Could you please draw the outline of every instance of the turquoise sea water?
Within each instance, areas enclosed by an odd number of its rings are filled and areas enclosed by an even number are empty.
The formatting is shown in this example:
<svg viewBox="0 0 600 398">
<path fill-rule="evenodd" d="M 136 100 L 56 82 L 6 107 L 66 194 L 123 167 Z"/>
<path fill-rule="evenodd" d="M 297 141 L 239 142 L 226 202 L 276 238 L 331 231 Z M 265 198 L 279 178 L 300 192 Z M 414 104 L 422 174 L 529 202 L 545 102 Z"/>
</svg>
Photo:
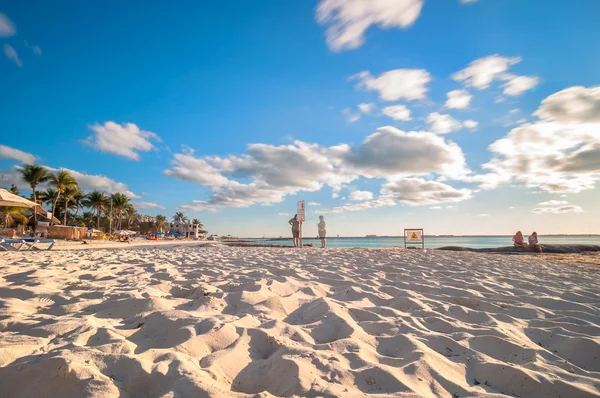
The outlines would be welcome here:
<svg viewBox="0 0 600 398">
<path fill-rule="evenodd" d="M 437 248 L 447 246 L 457 246 L 475 248 L 489 248 L 507 246 L 512 246 L 512 236 L 425 236 L 425 248 Z M 404 246 L 404 241 L 402 237 L 376 237 L 370 238 L 362 237 L 334 238 L 327 238 L 327 246 L 333 248 L 347 248 L 351 247 L 362 248 L 380 248 Z M 600 235 L 559 235 L 545 236 L 539 235 L 539 242 L 542 244 L 579 244 L 600 245 Z M 256 241 L 257 243 L 279 245 L 293 246 L 292 240 L 265 240 L 261 239 Z M 306 244 L 313 244 L 320 247 L 320 241 L 315 238 L 304 238 L 303 242 Z"/>
</svg>

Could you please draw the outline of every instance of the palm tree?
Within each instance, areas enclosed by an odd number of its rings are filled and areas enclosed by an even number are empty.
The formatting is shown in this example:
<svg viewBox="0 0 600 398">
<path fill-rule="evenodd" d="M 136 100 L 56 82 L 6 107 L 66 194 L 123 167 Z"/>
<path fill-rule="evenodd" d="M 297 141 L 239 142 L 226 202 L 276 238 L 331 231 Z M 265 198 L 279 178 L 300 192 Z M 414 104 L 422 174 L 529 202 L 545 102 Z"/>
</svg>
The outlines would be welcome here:
<svg viewBox="0 0 600 398">
<path fill-rule="evenodd" d="M 97 229 L 101 228 L 100 227 L 100 219 L 101 211 L 106 210 L 109 206 L 109 198 L 102 192 L 98 191 L 94 191 L 87 194 L 83 202 L 84 206 L 95 209 L 96 215 L 96 219 Z"/>
<path fill-rule="evenodd" d="M 119 215 L 118 224 L 118 229 L 121 229 L 122 223 L 122 214 L 125 210 L 129 204 L 129 198 L 121 193 L 116 193 L 111 195 L 111 199 L 114 213 Z"/>
<path fill-rule="evenodd" d="M 56 190 L 56 197 L 53 203 L 52 210 L 52 215 L 54 216 L 56 205 L 61 194 L 63 194 L 66 190 L 78 186 L 77 182 L 73 176 L 66 170 L 62 170 L 55 174 L 50 176 L 50 185 L 54 186 Z"/>
<path fill-rule="evenodd" d="M 72 200 L 76 206 L 75 216 L 77 217 L 78 215 L 79 210 L 84 207 L 83 201 L 84 203 L 85 194 L 78 189 Z"/>
<path fill-rule="evenodd" d="M 199 219 L 195 218 L 192 220 L 192 224 L 197 224 L 199 229 L 202 229 L 203 227 L 203 225 Z"/>
<path fill-rule="evenodd" d="M 75 200 L 76 196 L 81 196 L 81 193 L 76 185 L 74 185 L 66 188 L 63 193 L 64 207 L 64 218 L 63 225 L 67 226 L 67 220 L 68 210 L 74 207 L 69 204 L 76 205 Z M 77 204 L 77 209 L 79 206 Z"/>
<path fill-rule="evenodd" d="M 188 221 L 188 219 L 184 214 L 183 212 L 178 212 L 173 216 L 173 220 L 176 221 L 178 221 L 180 218 L 182 222 L 184 222 Z"/>
<path fill-rule="evenodd" d="M 4 217 L 3 218 L 5 228 L 8 228 L 11 224 L 15 223 L 19 224 L 23 224 L 27 222 L 27 217 L 22 214 L 23 208 L 17 207 L 0 207 L 0 213 L 3 213 Z"/>
<path fill-rule="evenodd" d="M 44 191 L 39 193 L 40 197 L 40 201 L 43 203 L 51 206 L 52 205 L 57 194 L 56 190 L 52 188 L 48 188 Z"/>
<path fill-rule="evenodd" d="M 17 195 L 19 195 L 19 191 L 18 187 L 15 184 L 11 184 L 10 190 L 9 191 L 14 194 Z"/>
<path fill-rule="evenodd" d="M 41 166 L 28 164 L 21 170 L 21 174 L 24 180 L 29 184 L 32 189 L 33 193 L 33 200 L 36 204 L 37 202 L 36 188 L 38 184 L 48 181 L 51 177 L 51 176 L 48 170 Z"/>
<path fill-rule="evenodd" d="M 135 221 L 138 214 L 137 211 L 134 206 L 130 203 L 128 203 L 128 204 L 124 210 L 125 212 L 125 216 L 127 225 L 127 229 L 131 229 L 132 225 Z"/>
<path fill-rule="evenodd" d="M 161 214 L 158 214 L 155 218 L 155 222 L 157 230 L 160 232 L 162 232 L 163 228 L 165 227 L 167 223 L 167 217 Z"/>
</svg>

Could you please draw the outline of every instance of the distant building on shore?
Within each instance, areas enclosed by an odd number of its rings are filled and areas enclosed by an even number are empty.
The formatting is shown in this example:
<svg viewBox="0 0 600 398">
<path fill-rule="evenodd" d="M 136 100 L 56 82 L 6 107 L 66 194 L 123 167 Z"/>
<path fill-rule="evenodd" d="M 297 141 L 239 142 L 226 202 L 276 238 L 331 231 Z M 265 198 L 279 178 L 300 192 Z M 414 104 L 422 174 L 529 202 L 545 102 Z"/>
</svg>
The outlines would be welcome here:
<svg viewBox="0 0 600 398">
<path fill-rule="evenodd" d="M 139 214 L 137 217 L 138 222 L 141 223 L 150 223 L 154 222 L 154 217 L 152 216 Z"/>
<path fill-rule="evenodd" d="M 367 238 L 375 238 L 378 236 L 376 235 L 366 235 Z"/>
<path fill-rule="evenodd" d="M 181 218 L 170 223 L 167 228 L 167 232 L 174 232 L 180 235 L 185 238 L 197 239 L 202 236 L 206 234 L 206 231 L 200 229 L 198 224 L 193 224 L 184 222 Z"/>
</svg>

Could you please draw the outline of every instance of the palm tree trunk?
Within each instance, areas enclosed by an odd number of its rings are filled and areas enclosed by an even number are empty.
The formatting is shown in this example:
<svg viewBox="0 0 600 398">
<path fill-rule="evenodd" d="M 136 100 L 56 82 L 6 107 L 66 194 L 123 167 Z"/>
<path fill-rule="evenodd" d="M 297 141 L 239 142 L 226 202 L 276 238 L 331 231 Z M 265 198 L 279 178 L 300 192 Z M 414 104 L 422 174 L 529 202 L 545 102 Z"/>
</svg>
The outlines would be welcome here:
<svg viewBox="0 0 600 398">
<path fill-rule="evenodd" d="M 49 225 L 54 225 L 54 217 L 56 205 L 60 196 L 60 192 L 57 192 L 57 195 L 53 203 L 52 208 L 52 215 L 51 224 Z"/>
<path fill-rule="evenodd" d="M 33 230 L 34 234 L 35 234 L 37 226 L 37 208 L 34 207 L 34 223 Z M 33 192 L 33 198 L 35 203 L 37 204 L 36 195 L 35 184 L 32 188 Z"/>
<path fill-rule="evenodd" d="M 100 208 L 99 206 L 96 208 L 97 212 L 97 228 L 99 231 L 100 223 Z"/>
<path fill-rule="evenodd" d="M 68 205 L 70 201 L 66 198 L 65 201 L 65 205 L 64 222 L 65 227 L 67 224 L 68 206 Z"/>
</svg>

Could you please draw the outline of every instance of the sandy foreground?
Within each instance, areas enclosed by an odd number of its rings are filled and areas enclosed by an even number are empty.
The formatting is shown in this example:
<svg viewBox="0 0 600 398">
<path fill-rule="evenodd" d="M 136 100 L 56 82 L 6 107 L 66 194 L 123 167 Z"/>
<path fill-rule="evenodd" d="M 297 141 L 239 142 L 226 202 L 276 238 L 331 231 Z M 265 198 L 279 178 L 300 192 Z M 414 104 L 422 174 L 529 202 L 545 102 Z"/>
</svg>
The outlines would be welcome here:
<svg viewBox="0 0 600 398">
<path fill-rule="evenodd" d="M 207 245 L 196 247 L 78 250 L 0 254 L 0 397 L 213 397 L 328 396 L 355 397 L 368 395 L 412 397 L 600 397 L 600 266 L 562 262 L 534 257 L 391 249 L 312 249 L 242 248 Z"/>
</svg>

